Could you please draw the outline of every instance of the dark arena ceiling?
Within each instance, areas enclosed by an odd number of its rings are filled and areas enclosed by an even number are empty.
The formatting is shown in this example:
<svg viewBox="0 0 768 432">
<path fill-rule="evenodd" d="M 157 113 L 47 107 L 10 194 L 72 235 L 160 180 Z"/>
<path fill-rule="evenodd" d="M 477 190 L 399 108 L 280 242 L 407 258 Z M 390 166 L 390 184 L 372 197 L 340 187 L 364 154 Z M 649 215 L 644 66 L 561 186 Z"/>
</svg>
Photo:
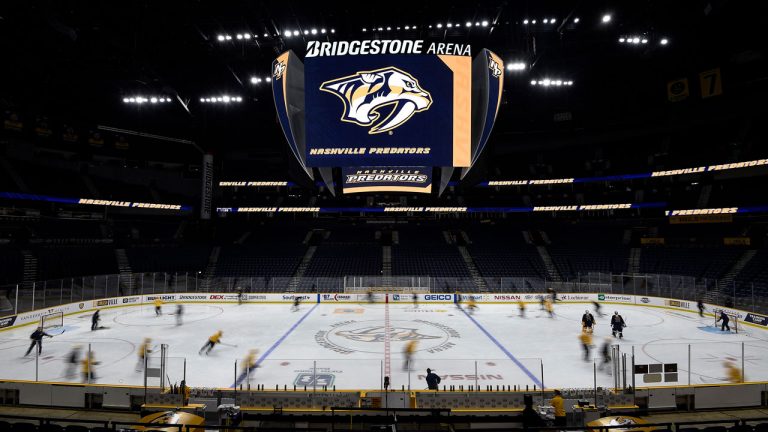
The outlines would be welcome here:
<svg viewBox="0 0 768 432">
<path fill-rule="evenodd" d="M 91 1 L 5 1 L 0 7 L 0 44 L 4 58 L 0 83 L 1 107 L 45 114 L 68 121 L 94 123 L 194 140 L 209 152 L 246 149 L 267 153 L 282 153 L 285 147 L 267 82 L 271 62 L 281 52 L 291 49 L 302 55 L 307 41 L 400 38 L 465 43 L 495 51 L 508 63 L 520 63 L 521 70 L 507 70 L 502 106 L 491 141 L 492 147 L 539 145 L 559 139 L 557 133 L 568 132 L 567 140 L 589 131 L 623 130 L 638 131 L 666 127 L 672 122 L 698 121 L 708 116 L 735 115 L 765 93 L 765 2 L 695 1 L 568 2 L 562 1 L 448 1 L 335 2 L 279 1 Z M 729 74 L 729 99 L 703 106 L 669 106 L 665 83 L 679 77 L 692 76 L 718 66 Z M 137 95 L 165 95 L 171 101 L 157 105 L 124 104 L 122 99 Z M 214 94 L 239 95 L 243 102 L 226 105 L 205 105 L 199 98 Z M 571 116 L 569 122 L 552 121 L 557 114 Z M 555 80 L 572 81 L 572 86 L 554 86 Z M 554 80 L 551 86 L 537 84 L 547 78 Z"/>
</svg>

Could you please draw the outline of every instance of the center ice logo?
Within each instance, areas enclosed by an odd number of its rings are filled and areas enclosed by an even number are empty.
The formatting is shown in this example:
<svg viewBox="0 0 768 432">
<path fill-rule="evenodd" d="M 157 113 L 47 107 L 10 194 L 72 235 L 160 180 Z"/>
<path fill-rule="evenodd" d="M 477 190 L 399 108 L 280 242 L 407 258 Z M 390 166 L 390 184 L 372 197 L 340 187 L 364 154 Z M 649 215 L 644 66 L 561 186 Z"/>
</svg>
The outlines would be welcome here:
<svg viewBox="0 0 768 432">
<path fill-rule="evenodd" d="M 334 334 L 351 340 L 367 342 L 383 342 L 386 337 L 386 328 L 383 326 L 377 326 L 347 331 L 338 331 Z M 392 328 L 389 333 L 390 341 L 406 341 L 430 339 L 439 339 L 440 336 L 425 335 L 418 332 L 418 329 L 412 328 Z"/>
</svg>

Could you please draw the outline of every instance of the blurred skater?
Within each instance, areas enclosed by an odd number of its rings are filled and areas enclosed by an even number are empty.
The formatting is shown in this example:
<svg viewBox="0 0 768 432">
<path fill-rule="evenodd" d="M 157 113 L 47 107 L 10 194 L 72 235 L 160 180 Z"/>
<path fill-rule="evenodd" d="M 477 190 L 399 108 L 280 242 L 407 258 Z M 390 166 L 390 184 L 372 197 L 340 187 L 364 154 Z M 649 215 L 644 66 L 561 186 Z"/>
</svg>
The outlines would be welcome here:
<svg viewBox="0 0 768 432">
<path fill-rule="evenodd" d="M 257 367 L 257 355 L 259 351 L 258 349 L 251 349 L 246 356 L 243 361 L 242 369 L 242 373 L 249 381 Z"/>
<path fill-rule="evenodd" d="M 136 371 L 142 371 L 146 363 L 148 354 L 152 352 L 150 345 L 152 340 L 149 338 L 145 338 L 139 347 L 137 352 L 138 356 L 138 360 L 136 368 Z"/>
<path fill-rule="evenodd" d="M 699 311 L 699 315 L 700 317 L 704 317 L 704 313 L 705 307 L 703 302 L 700 298 L 697 302 L 697 307 Z"/>
<path fill-rule="evenodd" d="M 82 382 L 85 383 L 91 383 L 95 382 L 97 378 L 93 366 L 100 363 L 95 361 L 94 352 L 89 352 L 86 356 L 81 362 Z"/>
<path fill-rule="evenodd" d="M 417 347 L 418 341 L 412 340 L 407 343 L 404 349 L 404 358 L 403 371 L 407 371 L 410 370 L 410 364 Z"/>
<path fill-rule="evenodd" d="M 244 300 L 244 291 L 242 287 L 238 287 L 237 289 L 237 293 L 238 305 L 242 305 L 242 304 Z"/>
<path fill-rule="evenodd" d="M 518 303 L 519 315 L 521 318 L 525 318 L 526 303 L 521 300 L 519 300 Z"/>
<path fill-rule="evenodd" d="M 548 313 L 550 318 L 554 318 L 554 309 L 552 301 L 548 299 L 545 299 L 544 306 L 545 304 L 545 308 Z"/>
<path fill-rule="evenodd" d="M 412 295 L 412 299 L 414 308 L 418 308 L 418 295 L 417 293 L 413 293 Z"/>
<path fill-rule="evenodd" d="M 603 317 L 604 315 L 601 311 L 601 306 L 599 302 L 593 301 L 592 303 L 594 307 L 595 314 L 599 317 Z"/>
<path fill-rule="evenodd" d="M 583 330 L 579 336 L 582 346 L 584 353 L 584 360 L 589 362 L 590 358 L 590 354 L 592 346 L 592 337 L 591 333 L 585 332 Z"/>
<path fill-rule="evenodd" d="M 730 383 L 739 383 L 743 382 L 743 377 L 741 369 L 737 367 L 733 358 L 728 358 L 724 361 L 723 365 L 726 370 L 727 378 Z"/>
<path fill-rule="evenodd" d="M 156 298 L 154 301 L 154 305 L 156 317 L 162 315 L 162 305 L 163 303 L 161 299 L 160 298 Z"/>
<path fill-rule="evenodd" d="M 201 356 L 204 350 L 207 356 L 215 345 L 221 342 L 221 338 L 224 333 L 220 330 L 209 337 L 209 338 L 205 345 L 198 351 Z"/>
<path fill-rule="evenodd" d="M 77 367 L 80 360 L 81 345 L 75 345 L 67 356 L 66 360 L 67 368 L 66 366 L 65 377 L 70 378 L 76 377 Z"/>
<path fill-rule="evenodd" d="M 608 368 L 608 372 L 610 373 L 611 353 L 611 348 L 610 348 L 612 340 L 608 337 L 606 337 L 600 350 L 600 354 L 602 359 L 602 361 L 599 367 L 599 370 L 603 370 L 603 368 Z"/>
<path fill-rule="evenodd" d="M 292 306 L 291 311 L 294 312 L 298 311 L 300 308 L 301 297 L 299 296 L 295 296 L 293 305 Z"/>
<path fill-rule="evenodd" d="M 477 305 L 476 302 L 473 297 L 470 297 L 467 307 L 468 310 L 470 315 L 473 315 L 476 309 L 477 309 Z"/>
<path fill-rule="evenodd" d="M 184 308 L 182 304 L 181 303 L 177 304 L 175 315 L 176 317 L 176 325 L 178 326 L 182 325 L 183 321 Z"/>
</svg>

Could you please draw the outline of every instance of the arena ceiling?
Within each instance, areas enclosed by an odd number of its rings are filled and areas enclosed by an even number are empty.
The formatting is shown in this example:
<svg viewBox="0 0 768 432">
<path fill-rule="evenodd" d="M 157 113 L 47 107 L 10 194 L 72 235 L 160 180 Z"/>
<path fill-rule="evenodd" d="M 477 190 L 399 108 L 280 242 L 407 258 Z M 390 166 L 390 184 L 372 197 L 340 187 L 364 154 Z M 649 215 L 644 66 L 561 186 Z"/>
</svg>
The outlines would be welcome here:
<svg viewBox="0 0 768 432">
<path fill-rule="evenodd" d="M 506 71 L 504 101 L 492 143 L 546 131 L 644 127 L 664 123 L 669 115 L 666 81 L 715 67 L 730 68 L 734 83 L 751 86 L 765 79 L 764 6 L 761 2 L 709 1 L 472 1 L 461 0 L 365 2 L 241 1 L 163 1 L 89 2 L 83 1 L 17 2 L 0 6 L 0 44 L 4 57 L 1 85 L 2 105 L 76 122 L 106 125 L 192 139 L 215 151 L 233 148 L 260 148 L 266 152 L 285 151 L 267 82 L 251 82 L 268 77 L 271 59 L 288 48 L 302 54 L 307 40 L 340 40 L 382 38 L 421 38 L 490 48 L 508 62 L 522 63 L 522 70 Z M 217 94 L 239 95 L 242 103 L 213 105 L 201 103 L 199 98 Z M 124 103 L 122 99 L 137 95 L 169 97 L 170 102 L 156 105 Z M 531 85 L 547 78 L 573 81 L 572 87 Z M 553 116 L 569 112 L 573 121 L 556 122 Z M 619 42 L 620 38 L 648 40 L 640 43 Z"/>
</svg>

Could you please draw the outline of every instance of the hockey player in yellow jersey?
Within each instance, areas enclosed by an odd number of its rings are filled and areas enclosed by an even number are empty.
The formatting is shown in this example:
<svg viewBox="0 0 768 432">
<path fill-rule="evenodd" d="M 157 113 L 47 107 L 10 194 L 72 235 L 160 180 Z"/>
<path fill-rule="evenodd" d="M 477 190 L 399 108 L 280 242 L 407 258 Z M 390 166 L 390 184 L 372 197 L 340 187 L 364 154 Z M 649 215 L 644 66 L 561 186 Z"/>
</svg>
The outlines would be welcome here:
<svg viewBox="0 0 768 432">
<path fill-rule="evenodd" d="M 94 365 L 98 365 L 100 363 L 95 361 L 93 352 L 89 352 L 81 362 L 81 368 L 83 383 L 91 383 L 95 382 L 96 378 L 95 372 L 93 368 Z"/>
<path fill-rule="evenodd" d="M 251 349 L 246 356 L 243 361 L 242 372 L 249 380 L 252 375 L 257 367 L 257 357 L 259 350 L 257 349 Z"/>
<path fill-rule="evenodd" d="M 730 383 L 739 383 L 743 382 L 743 377 L 741 369 L 737 367 L 733 359 L 728 358 L 723 364 L 726 370 L 727 378 Z"/>
<path fill-rule="evenodd" d="M 546 299 L 544 303 L 545 309 L 548 313 L 550 318 L 554 318 L 554 309 L 552 301 L 550 299 Z"/>
<path fill-rule="evenodd" d="M 412 340 L 407 343 L 404 349 L 404 361 L 403 370 L 407 372 L 410 368 L 410 364 L 412 360 L 414 354 L 418 345 L 418 341 Z"/>
<path fill-rule="evenodd" d="M 579 336 L 584 352 L 584 360 L 589 362 L 590 356 L 590 351 L 592 347 L 592 334 L 588 332 L 582 332 Z"/>
<path fill-rule="evenodd" d="M 162 315 L 162 305 L 163 303 L 161 299 L 160 298 L 156 298 L 154 301 L 154 305 L 156 317 Z"/>
<path fill-rule="evenodd" d="M 518 303 L 519 315 L 521 318 L 525 318 L 526 303 L 521 300 L 519 300 Z"/>
<path fill-rule="evenodd" d="M 206 355 L 210 353 L 210 352 L 216 344 L 220 343 L 223 332 L 219 330 L 209 338 L 205 345 L 200 349 L 199 354 L 202 354 L 204 350 Z"/>
<path fill-rule="evenodd" d="M 138 357 L 138 362 L 136 367 L 136 371 L 141 371 L 144 367 L 147 355 L 152 352 L 150 346 L 152 339 L 150 338 L 144 338 L 143 342 L 142 342 L 137 351 Z"/>
<path fill-rule="evenodd" d="M 467 309 L 469 310 L 469 314 L 472 315 L 477 308 L 477 305 L 475 300 L 473 299 L 475 298 L 470 297 L 468 301 Z"/>
</svg>

